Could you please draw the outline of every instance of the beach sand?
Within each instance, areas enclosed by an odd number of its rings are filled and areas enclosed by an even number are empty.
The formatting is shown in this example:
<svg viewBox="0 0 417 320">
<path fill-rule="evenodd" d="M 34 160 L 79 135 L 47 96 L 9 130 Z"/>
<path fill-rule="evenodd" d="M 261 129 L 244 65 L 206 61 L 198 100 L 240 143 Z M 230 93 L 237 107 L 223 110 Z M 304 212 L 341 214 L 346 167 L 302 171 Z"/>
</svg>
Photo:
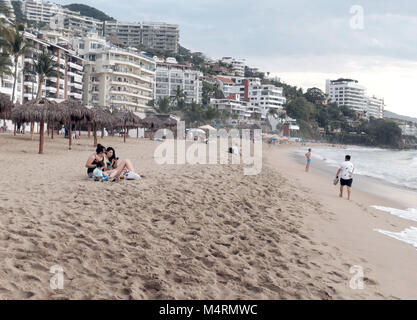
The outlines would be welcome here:
<svg viewBox="0 0 417 320">
<path fill-rule="evenodd" d="M 0 134 L 0 152 L 2 159 L 2 177 L 0 187 L 0 299 L 351 299 L 416 298 L 415 288 L 417 283 L 413 273 L 417 266 L 417 252 L 413 247 L 375 232 L 373 228 L 388 228 L 401 230 L 411 223 L 369 208 L 370 204 L 388 205 L 393 203 L 383 199 L 376 203 L 372 195 L 354 193 L 352 201 L 340 200 L 326 177 L 316 172 L 304 173 L 300 164 L 290 159 L 290 147 L 264 147 L 263 167 L 260 175 L 244 176 L 242 165 L 157 165 L 153 157 L 154 151 L 160 142 L 130 138 L 124 144 L 122 138 L 106 137 L 98 142 L 115 148 L 118 157 L 131 159 L 137 169 L 146 175 L 146 179 L 110 183 L 88 181 L 84 165 L 89 155 L 93 153 L 92 140 L 84 137 L 68 152 L 67 141 L 60 135 L 53 140 L 46 138 L 44 155 L 37 154 L 38 141 L 30 141 L 29 135 Z M 353 275 L 348 271 L 352 265 L 363 265 L 365 276 L 365 289 L 353 290 L 349 285 Z M 50 289 L 50 268 L 56 265 L 63 267 L 64 289 Z"/>
</svg>

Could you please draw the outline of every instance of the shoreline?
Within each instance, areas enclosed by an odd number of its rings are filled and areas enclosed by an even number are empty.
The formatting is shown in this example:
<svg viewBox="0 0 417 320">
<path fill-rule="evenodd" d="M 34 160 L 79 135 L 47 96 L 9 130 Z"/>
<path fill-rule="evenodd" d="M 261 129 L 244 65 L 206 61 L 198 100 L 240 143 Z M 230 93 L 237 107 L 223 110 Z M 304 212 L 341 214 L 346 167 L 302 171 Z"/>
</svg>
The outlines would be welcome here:
<svg viewBox="0 0 417 320">
<path fill-rule="evenodd" d="M 352 192 L 352 201 L 347 201 L 345 192 L 343 200 L 338 197 L 338 186 L 334 186 L 322 168 L 316 168 L 313 163 L 308 174 L 304 171 L 305 165 L 295 160 L 291 153 L 296 149 L 305 148 L 305 146 L 296 145 L 284 147 L 280 146 L 268 150 L 268 161 L 270 165 L 296 183 L 322 204 L 329 213 L 330 219 L 318 217 L 306 217 L 306 223 L 313 231 L 316 241 L 330 243 L 338 249 L 344 257 L 364 267 L 366 277 L 372 278 L 379 290 L 388 297 L 406 299 L 415 299 L 417 295 L 414 289 L 417 285 L 414 275 L 414 271 L 417 267 L 417 250 L 409 244 L 393 239 L 373 230 L 379 229 L 399 232 L 411 226 L 417 227 L 417 222 L 408 220 L 371 208 L 371 204 L 395 208 L 405 209 L 404 203 L 399 207 L 400 203 L 388 197 L 360 190 L 355 182 Z M 388 190 L 393 190 L 388 186 L 383 186 Z"/>
</svg>

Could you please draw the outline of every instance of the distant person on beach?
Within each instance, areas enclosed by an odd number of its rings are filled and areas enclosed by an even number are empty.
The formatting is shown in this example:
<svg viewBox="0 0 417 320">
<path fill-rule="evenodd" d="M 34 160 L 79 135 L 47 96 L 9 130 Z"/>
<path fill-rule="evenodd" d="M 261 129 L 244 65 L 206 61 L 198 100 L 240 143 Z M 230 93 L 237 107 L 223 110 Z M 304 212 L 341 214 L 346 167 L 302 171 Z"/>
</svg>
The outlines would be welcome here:
<svg viewBox="0 0 417 320">
<path fill-rule="evenodd" d="M 342 199 L 343 195 L 343 190 L 344 186 L 347 186 L 348 200 L 350 200 L 351 195 L 351 191 L 353 179 L 354 166 L 352 162 L 350 161 L 351 157 L 350 155 L 346 155 L 345 157 L 345 161 L 341 163 L 340 167 L 337 172 L 336 175 L 336 179 L 338 179 L 340 174 L 340 193 L 339 195 Z"/>
<path fill-rule="evenodd" d="M 310 167 L 310 165 L 312 160 L 311 159 L 311 151 L 313 151 L 309 148 L 307 153 L 305 155 L 307 161 L 305 171 L 308 172 Z"/>
</svg>

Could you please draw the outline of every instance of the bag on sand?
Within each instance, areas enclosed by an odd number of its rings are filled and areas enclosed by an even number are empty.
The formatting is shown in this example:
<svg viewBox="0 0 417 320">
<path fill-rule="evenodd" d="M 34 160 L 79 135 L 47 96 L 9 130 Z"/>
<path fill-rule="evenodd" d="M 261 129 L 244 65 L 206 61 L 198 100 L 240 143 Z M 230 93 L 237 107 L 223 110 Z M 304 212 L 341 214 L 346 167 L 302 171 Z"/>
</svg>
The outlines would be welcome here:
<svg viewBox="0 0 417 320">
<path fill-rule="evenodd" d="M 125 178 L 127 180 L 138 180 L 142 178 L 139 175 L 139 174 L 129 171 L 127 173 L 126 171 Z"/>
</svg>

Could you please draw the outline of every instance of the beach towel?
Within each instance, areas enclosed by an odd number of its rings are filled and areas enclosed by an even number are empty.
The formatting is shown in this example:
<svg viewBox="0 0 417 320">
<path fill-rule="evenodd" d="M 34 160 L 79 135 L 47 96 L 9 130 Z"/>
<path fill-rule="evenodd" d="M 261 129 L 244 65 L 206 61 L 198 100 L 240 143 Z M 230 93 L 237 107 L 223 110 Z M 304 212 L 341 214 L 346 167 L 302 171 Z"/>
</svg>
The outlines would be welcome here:
<svg viewBox="0 0 417 320">
<path fill-rule="evenodd" d="M 127 180 L 138 180 L 142 178 L 139 175 L 139 174 L 129 171 L 127 173 L 126 171 L 125 178 Z"/>
</svg>

